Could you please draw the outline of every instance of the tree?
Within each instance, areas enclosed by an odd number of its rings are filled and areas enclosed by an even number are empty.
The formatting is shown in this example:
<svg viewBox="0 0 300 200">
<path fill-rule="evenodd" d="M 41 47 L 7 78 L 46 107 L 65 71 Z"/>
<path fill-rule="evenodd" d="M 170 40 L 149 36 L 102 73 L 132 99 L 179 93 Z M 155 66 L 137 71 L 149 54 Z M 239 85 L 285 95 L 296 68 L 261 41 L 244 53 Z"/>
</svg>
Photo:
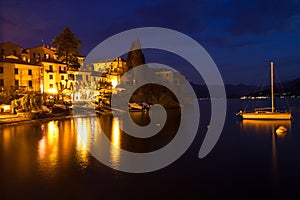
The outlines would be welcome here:
<svg viewBox="0 0 300 200">
<path fill-rule="evenodd" d="M 145 64 L 145 58 L 143 53 L 141 49 L 141 47 L 140 40 L 138 39 L 132 42 L 128 53 L 126 59 L 126 63 L 127 71 L 137 66 Z"/>
<path fill-rule="evenodd" d="M 80 51 L 81 41 L 78 39 L 76 37 L 71 31 L 70 28 L 67 28 L 63 29 L 60 35 L 55 38 L 52 42 L 52 46 L 57 48 L 57 53 L 58 59 L 65 63 L 66 64 L 68 69 L 78 70 L 80 66 L 77 56 L 78 56 Z"/>
</svg>

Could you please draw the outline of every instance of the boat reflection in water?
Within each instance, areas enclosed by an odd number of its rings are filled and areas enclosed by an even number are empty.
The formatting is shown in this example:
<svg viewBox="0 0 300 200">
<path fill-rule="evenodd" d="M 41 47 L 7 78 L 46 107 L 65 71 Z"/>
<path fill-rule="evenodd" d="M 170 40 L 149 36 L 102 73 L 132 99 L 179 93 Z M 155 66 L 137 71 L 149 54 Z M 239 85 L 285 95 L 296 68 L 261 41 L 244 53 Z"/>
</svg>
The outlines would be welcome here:
<svg viewBox="0 0 300 200">
<path fill-rule="evenodd" d="M 243 119 L 240 123 L 241 133 L 246 134 L 269 134 L 273 131 L 279 136 L 284 136 L 288 133 L 291 128 L 291 121 L 289 120 L 249 120 Z M 282 126 L 286 128 L 286 131 L 279 132 L 279 131 L 274 131 L 276 130 Z"/>
<path fill-rule="evenodd" d="M 273 183 L 275 188 L 278 188 L 279 180 L 278 169 L 277 148 L 277 139 L 281 140 L 288 136 L 289 133 L 291 129 L 291 120 L 247 120 L 243 119 L 240 123 L 241 134 L 250 135 L 254 134 L 260 138 L 267 138 L 271 136 L 272 152 L 272 173 Z"/>
</svg>

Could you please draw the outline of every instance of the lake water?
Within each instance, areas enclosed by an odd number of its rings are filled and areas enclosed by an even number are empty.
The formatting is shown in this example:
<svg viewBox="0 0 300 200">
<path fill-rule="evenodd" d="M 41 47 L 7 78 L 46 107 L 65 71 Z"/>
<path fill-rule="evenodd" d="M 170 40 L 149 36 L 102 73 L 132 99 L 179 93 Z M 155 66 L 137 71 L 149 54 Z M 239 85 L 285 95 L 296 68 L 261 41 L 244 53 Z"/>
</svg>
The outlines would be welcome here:
<svg viewBox="0 0 300 200">
<path fill-rule="evenodd" d="M 268 199 L 273 198 L 300 199 L 299 187 L 300 181 L 300 99 L 290 99 L 289 104 L 293 114 L 293 121 L 242 121 L 234 114 L 245 106 L 246 100 L 233 99 L 228 101 L 227 116 L 222 135 L 213 150 L 203 159 L 198 159 L 198 153 L 209 123 L 209 100 L 200 101 L 201 119 L 198 134 L 190 148 L 176 161 L 170 165 L 160 170 L 148 173 L 134 174 L 117 171 L 104 165 L 92 156 L 79 139 L 77 131 L 85 131 L 96 123 L 100 124 L 109 139 L 117 146 L 135 152 L 145 152 L 159 149 L 172 140 L 178 127 L 180 114 L 176 109 L 168 111 L 168 119 L 161 133 L 150 139 L 136 139 L 122 133 L 117 127 L 122 123 L 119 119 L 108 116 L 69 119 L 1 126 L 0 131 L 0 199 L 159 199 L 166 198 L 189 199 L 193 196 L 199 199 Z M 137 112 L 132 114 L 133 119 L 139 124 L 144 125 L 149 122 L 149 117 L 144 113 Z M 121 155 L 119 151 L 111 150 L 111 162 L 118 166 Z M 287 126 L 288 132 L 283 135 L 277 135 L 274 130 L 281 125 Z M 85 139 L 86 143 L 96 142 L 97 138 L 92 135 Z"/>
</svg>

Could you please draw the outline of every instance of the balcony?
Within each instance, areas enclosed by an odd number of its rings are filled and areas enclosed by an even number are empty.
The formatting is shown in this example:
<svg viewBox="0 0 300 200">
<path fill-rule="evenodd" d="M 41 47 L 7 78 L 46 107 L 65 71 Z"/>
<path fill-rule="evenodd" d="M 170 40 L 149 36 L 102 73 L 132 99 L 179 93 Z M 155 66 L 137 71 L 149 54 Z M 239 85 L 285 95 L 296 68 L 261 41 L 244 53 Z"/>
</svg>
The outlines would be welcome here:
<svg viewBox="0 0 300 200">
<path fill-rule="evenodd" d="M 54 70 L 53 69 L 44 70 L 48 73 L 54 73 Z"/>
<path fill-rule="evenodd" d="M 59 73 L 64 74 L 68 73 L 67 72 L 67 70 L 59 69 Z"/>
</svg>

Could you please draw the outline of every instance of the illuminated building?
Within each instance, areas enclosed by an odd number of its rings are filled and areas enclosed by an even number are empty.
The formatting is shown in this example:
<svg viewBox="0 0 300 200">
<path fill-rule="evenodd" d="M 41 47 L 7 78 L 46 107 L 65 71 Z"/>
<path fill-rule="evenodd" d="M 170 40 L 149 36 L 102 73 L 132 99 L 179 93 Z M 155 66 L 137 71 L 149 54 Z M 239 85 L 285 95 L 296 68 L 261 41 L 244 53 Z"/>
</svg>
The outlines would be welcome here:
<svg viewBox="0 0 300 200">
<path fill-rule="evenodd" d="M 86 78 L 90 79 L 90 73 L 86 72 L 82 73 L 77 71 L 68 70 L 66 64 L 58 60 L 54 49 L 48 46 L 43 45 L 32 48 L 25 49 L 11 42 L 7 42 L 0 44 L 1 53 L 0 62 L 0 90 L 21 90 L 55 94 L 68 90 L 68 94 L 72 92 L 76 83 L 76 79 L 79 73 Z M 78 56 L 78 63 L 82 66 L 84 59 L 82 56 Z"/>
</svg>

